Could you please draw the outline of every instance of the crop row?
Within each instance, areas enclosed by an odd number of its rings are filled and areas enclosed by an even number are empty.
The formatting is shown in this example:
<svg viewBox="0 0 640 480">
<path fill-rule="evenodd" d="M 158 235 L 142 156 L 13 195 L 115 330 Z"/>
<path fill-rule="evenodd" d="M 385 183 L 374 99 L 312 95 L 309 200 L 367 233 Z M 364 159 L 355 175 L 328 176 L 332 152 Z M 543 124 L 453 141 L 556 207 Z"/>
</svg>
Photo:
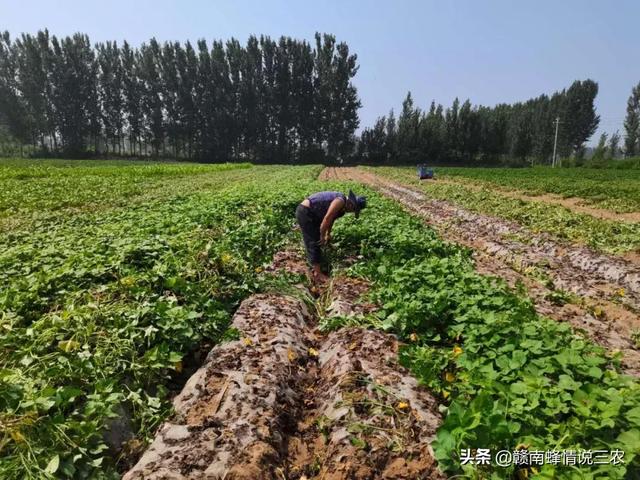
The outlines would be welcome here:
<svg viewBox="0 0 640 480">
<path fill-rule="evenodd" d="M 0 399 L 0 477 L 4 479 L 45 478 L 117 478 L 116 465 L 111 459 L 109 430 L 131 432 L 143 440 L 168 413 L 170 391 L 190 354 L 203 342 L 217 342 L 224 333 L 232 310 L 248 293 L 260 287 L 260 268 L 290 234 L 295 206 L 319 171 L 316 167 L 295 168 L 275 167 L 224 171 L 190 177 L 191 189 L 178 179 L 149 197 L 123 206 L 61 214 L 43 221 L 36 220 L 4 233 L 0 238 Z M 100 189 L 116 197 L 122 184 L 137 183 L 136 176 L 117 175 L 123 182 L 112 184 L 112 177 L 101 178 Z M 126 448 L 135 450 L 137 439 L 130 438 Z"/>
<path fill-rule="evenodd" d="M 378 312 L 365 319 L 361 323 L 397 333 L 407 344 L 401 355 L 402 362 L 441 399 L 446 415 L 433 446 L 440 466 L 449 473 L 464 473 L 473 478 L 512 478 L 516 469 L 459 464 L 460 449 L 489 448 L 492 452 L 522 448 L 543 450 L 620 449 L 625 451 L 625 466 L 583 466 L 578 470 L 548 465 L 541 469 L 522 467 L 521 475 L 538 478 L 630 478 L 640 473 L 637 456 L 640 451 L 640 386 L 636 379 L 618 373 L 618 359 L 576 332 L 568 325 L 539 316 L 523 292 L 514 292 L 500 279 L 477 274 L 468 249 L 442 242 L 433 231 L 390 201 L 376 197 L 360 222 L 344 222 L 337 226 L 336 238 L 340 238 L 338 259 L 350 253 L 362 255 L 362 261 L 350 268 L 350 274 L 368 278 L 372 284 L 371 298 L 382 307 Z"/>
<path fill-rule="evenodd" d="M 16 226 L 6 220 L 10 217 L 24 224 L 26 220 L 40 220 L 58 216 L 61 209 L 74 213 L 80 210 L 93 210 L 100 208 L 129 206 L 133 202 L 157 199 L 164 191 L 170 195 L 177 190 L 177 183 L 181 181 L 180 191 L 184 193 L 205 188 L 208 179 L 215 184 L 218 172 L 250 168 L 250 164 L 230 164 L 208 165 L 184 164 L 142 164 L 138 162 L 125 162 L 121 165 L 113 162 L 78 161 L 58 162 L 40 160 L 14 161 L 0 159 L 0 231 L 3 224 Z"/>
<path fill-rule="evenodd" d="M 621 253 L 640 249 L 640 224 L 599 219 L 590 215 L 572 212 L 565 207 L 533 201 L 528 201 L 506 197 L 499 192 L 488 189 L 480 190 L 457 184 L 430 182 L 417 185 L 414 169 L 382 167 L 374 169 L 376 173 L 401 182 L 415 184 L 432 198 L 450 201 L 472 211 L 496 216 L 513 221 L 535 232 L 547 232 L 559 238 L 588 245 L 596 250 L 611 253 Z"/>
<path fill-rule="evenodd" d="M 502 168 L 438 168 L 438 173 L 445 177 L 460 178 L 523 191 L 528 194 L 538 195 L 548 193 L 556 194 L 566 198 L 573 197 L 584 199 L 589 203 L 617 212 L 631 212 L 640 210 L 640 169 L 627 170 L 576 168 L 560 168 L 538 167 L 524 169 Z"/>
</svg>

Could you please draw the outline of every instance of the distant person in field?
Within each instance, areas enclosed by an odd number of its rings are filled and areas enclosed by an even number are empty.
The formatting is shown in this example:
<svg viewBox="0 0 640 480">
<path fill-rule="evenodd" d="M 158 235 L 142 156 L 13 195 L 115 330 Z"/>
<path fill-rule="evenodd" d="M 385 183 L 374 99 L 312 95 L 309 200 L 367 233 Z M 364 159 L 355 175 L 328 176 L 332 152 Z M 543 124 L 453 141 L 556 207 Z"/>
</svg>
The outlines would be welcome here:
<svg viewBox="0 0 640 480">
<path fill-rule="evenodd" d="M 302 203 L 297 206 L 296 217 L 302 232 L 308 260 L 311 265 L 312 281 L 325 283 L 329 278 L 321 270 L 322 253 L 321 246 L 328 245 L 331 239 L 331 231 L 335 220 L 348 212 L 353 212 L 357 219 L 361 210 L 366 207 L 366 197 L 355 195 L 350 189 L 347 196 L 340 192 L 330 191 L 318 192 L 304 199 Z"/>
</svg>

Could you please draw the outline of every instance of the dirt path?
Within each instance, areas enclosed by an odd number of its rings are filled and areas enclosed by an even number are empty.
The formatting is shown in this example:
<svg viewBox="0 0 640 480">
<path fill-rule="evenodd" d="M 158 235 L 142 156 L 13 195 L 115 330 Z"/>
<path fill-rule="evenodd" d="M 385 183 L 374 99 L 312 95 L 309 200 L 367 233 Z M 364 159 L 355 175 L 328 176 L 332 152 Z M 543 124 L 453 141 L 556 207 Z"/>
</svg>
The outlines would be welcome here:
<svg viewBox="0 0 640 480">
<path fill-rule="evenodd" d="M 560 321 L 568 321 L 610 351 L 622 351 L 624 371 L 640 377 L 640 353 L 631 338 L 634 331 L 640 328 L 640 268 L 622 259 L 594 252 L 584 247 L 561 244 L 544 234 L 534 234 L 514 223 L 488 216 L 472 213 L 447 202 L 430 199 L 420 192 L 358 168 L 326 168 L 321 175 L 321 179 L 349 180 L 365 183 L 396 200 L 411 212 L 418 215 L 438 230 L 443 238 L 473 248 L 477 271 L 502 277 L 513 287 L 519 281 L 525 284 L 538 312 Z M 579 298 L 578 302 L 565 303 L 558 298 L 558 290 L 570 292 Z"/>
<path fill-rule="evenodd" d="M 283 294 L 258 294 L 245 300 L 234 316 L 232 325 L 240 332 L 240 339 L 215 346 L 203 366 L 194 374 L 174 401 L 176 415 L 159 429 L 154 441 L 136 465 L 124 475 L 124 480 L 145 479 L 272 479 L 287 480 L 410 479 L 445 478 L 438 470 L 429 445 L 441 420 L 436 400 L 397 362 L 398 341 L 394 336 L 358 328 L 348 328 L 325 335 L 316 330 L 314 315 L 301 300 Z M 327 315 L 352 315 L 374 307 L 370 305 L 354 305 L 354 292 L 364 292 L 366 285 L 360 281 L 345 278 L 335 281 L 336 289 L 327 293 Z M 270 270 L 277 273 L 283 270 L 299 273 L 304 270 L 302 258 L 285 253 L 277 255 Z"/>
<path fill-rule="evenodd" d="M 509 198 L 517 199 L 526 201 L 550 204 L 564 207 L 574 212 L 589 215 L 600 219 L 624 222 L 632 222 L 636 223 L 640 222 L 640 212 L 617 213 L 613 211 L 600 208 L 591 205 L 584 199 L 575 197 L 565 198 L 560 195 L 548 193 L 539 195 L 530 195 L 518 190 L 511 190 L 500 185 L 470 180 L 464 180 L 457 177 L 454 178 L 449 177 L 445 178 L 438 178 L 437 182 L 465 187 L 477 191 L 483 191 L 489 189 Z"/>
</svg>

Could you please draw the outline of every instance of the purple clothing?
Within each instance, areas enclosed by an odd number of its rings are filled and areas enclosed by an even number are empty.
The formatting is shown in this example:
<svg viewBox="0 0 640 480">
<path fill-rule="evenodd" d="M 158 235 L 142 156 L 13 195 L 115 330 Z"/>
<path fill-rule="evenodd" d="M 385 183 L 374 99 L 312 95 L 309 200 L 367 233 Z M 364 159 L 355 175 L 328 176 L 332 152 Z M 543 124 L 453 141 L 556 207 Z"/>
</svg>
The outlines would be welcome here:
<svg viewBox="0 0 640 480">
<path fill-rule="evenodd" d="M 311 195 L 307 197 L 310 203 L 310 209 L 316 218 L 320 220 L 323 220 L 331 204 L 336 198 L 340 198 L 346 203 L 346 198 L 344 194 L 340 192 L 330 191 L 323 191 Z M 341 217 L 344 213 L 344 209 L 336 216 Z"/>
</svg>

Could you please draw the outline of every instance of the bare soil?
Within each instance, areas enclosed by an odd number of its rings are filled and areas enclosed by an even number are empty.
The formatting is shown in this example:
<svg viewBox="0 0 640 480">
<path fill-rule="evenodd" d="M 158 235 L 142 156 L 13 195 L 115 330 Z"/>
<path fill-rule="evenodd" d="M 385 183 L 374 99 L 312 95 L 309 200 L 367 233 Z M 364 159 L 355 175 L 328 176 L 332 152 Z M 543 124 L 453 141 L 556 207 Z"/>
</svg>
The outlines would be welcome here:
<svg viewBox="0 0 640 480">
<path fill-rule="evenodd" d="M 436 400 L 411 377 L 397 362 L 398 342 L 393 336 L 370 330 L 347 328 L 330 333 L 323 342 L 319 357 L 318 374 L 314 382 L 305 389 L 309 409 L 298 424 L 297 433 L 289 440 L 286 478 L 336 480 L 359 479 L 404 479 L 445 478 L 438 471 L 429 446 L 441 421 Z"/>
<path fill-rule="evenodd" d="M 349 328 L 323 335 L 315 329 L 315 318 L 301 300 L 281 294 L 258 294 L 245 299 L 233 317 L 232 326 L 240 332 L 240 339 L 214 346 L 203 366 L 191 377 L 180 394 L 174 399 L 175 415 L 159 429 L 153 442 L 136 465 L 124 475 L 124 480 L 143 479 L 325 479 L 412 479 L 445 478 L 438 470 L 429 445 L 441 420 L 436 400 L 397 362 L 398 340 L 393 335 L 357 328 Z M 330 300 L 326 315 L 358 315 L 374 309 L 374 305 L 359 302 L 368 287 L 363 280 L 342 278 L 333 280 L 324 294 Z M 268 271 L 301 273 L 306 270 L 304 260 L 297 252 L 278 253 Z"/>
<path fill-rule="evenodd" d="M 640 328 L 640 267 L 622 258 L 596 253 L 585 247 L 561 243 L 545 234 L 535 234 L 514 223 L 490 216 L 473 213 L 448 202 L 430 199 L 423 193 L 358 168 L 326 168 L 321 175 L 321 179 L 351 180 L 367 184 L 399 202 L 410 212 L 419 216 L 435 228 L 444 239 L 473 248 L 477 271 L 501 277 L 514 287 L 518 281 L 524 283 L 538 313 L 560 321 L 567 321 L 613 353 L 621 350 L 623 369 L 628 373 L 640 376 L 640 353 L 631 338 L 632 332 Z M 571 292 L 578 300 L 567 303 L 557 300 L 558 291 Z"/>
<path fill-rule="evenodd" d="M 368 302 L 363 298 L 370 288 L 366 281 L 356 278 L 341 276 L 332 279 L 327 291 L 323 294 L 327 300 L 327 306 L 324 312 L 325 316 L 339 316 L 344 317 L 365 315 L 376 310 L 376 305 Z"/>
</svg>

